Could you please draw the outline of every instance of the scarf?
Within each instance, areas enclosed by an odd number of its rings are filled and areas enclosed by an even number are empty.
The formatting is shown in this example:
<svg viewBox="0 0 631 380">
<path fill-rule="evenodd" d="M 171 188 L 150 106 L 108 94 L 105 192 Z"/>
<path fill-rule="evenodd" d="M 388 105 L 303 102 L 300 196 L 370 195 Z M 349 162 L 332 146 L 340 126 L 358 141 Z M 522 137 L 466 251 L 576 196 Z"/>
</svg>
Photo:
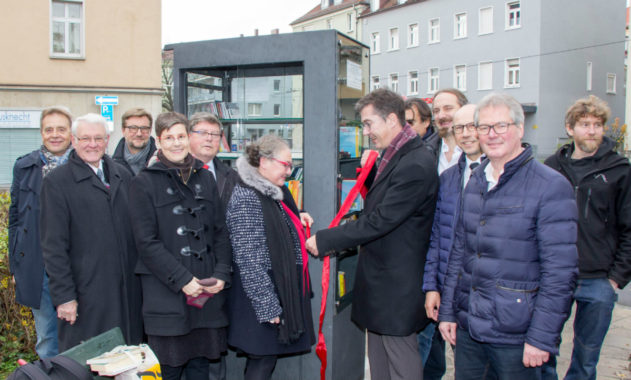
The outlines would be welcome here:
<svg viewBox="0 0 631 380">
<path fill-rule="evenodd" d="M 417 135 L 415 131 L 406 123 L 402 130 L 391 142 L 384 152 L 379 164 L 375 178 L 375 181 L 383 171 L 389 162 L 392 158 L 401 148 L 403 146 Z"/>
<path fill-rule="evenodd" d="M 151 148 L 151 144 L 149 143 L 139 152 L 135 154 L 132 154 L 129 149 L 126 142 L 122 145 L 124 145 L 124 159 L 128 164 L 132 170 L 135 176 L 145 165 Z"/>
<path fill-rule="evenodd" d="M 299 235 L 292 233 L 288 213 L 284 210 L 281 202 L 257 192 L 260 200 L 265 224 L 265 228 L 273 274 L 272 276 L 283 312 L 281 316 L 281 322 L 278 326 L 278 342 L 282 344 L 289 344 L 298 340 L 305 330 L 300 289 L 300 282 L 296 259 L 296 242 L 293 238 Z"/>
<path fill-rule="evenodd" d="M 190 177 L 194 163 L 195 159 L 190 153 L 187 155 L 182 163 L 175 163 L 170 161 L 166 158 L 161 149 L 157 154 L 158 161 L 162 163 L 168 168 L 177 169 L 180 176 L 184 184 L 186 185 Z"/>
<path fill-rule="evenodd" d="M 40 149 L 40 156 L 44 164 L 42 167 L 42 177 L 45 177 L 51 171 L 57 167 L 66 163 L 68 159 L 69 155 L 72 150 L 70 146 L 62 156 L 57 156 L 51 153 L 43 144 Z"/>
<path fill-rule="evenodd" d="M 304 285 L 303 290 L 303 295 L 307 296 L 306 295 L 309 289 L 309 285 L 308 256 L 306 249 L 306 234 L 304 228 L 300 219 L 284 202 L 281 202 L 284 210 L 293 224 L 294 227 L 297 232 L 299 239 L 302 258 L 302 280 Z"/>
</svg>

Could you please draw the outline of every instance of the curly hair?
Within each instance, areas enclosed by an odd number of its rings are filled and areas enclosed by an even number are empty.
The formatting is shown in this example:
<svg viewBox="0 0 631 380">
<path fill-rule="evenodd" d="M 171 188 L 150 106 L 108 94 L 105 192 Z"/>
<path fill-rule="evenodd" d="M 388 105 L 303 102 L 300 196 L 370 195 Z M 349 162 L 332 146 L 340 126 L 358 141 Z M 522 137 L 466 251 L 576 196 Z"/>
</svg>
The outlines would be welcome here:
<svg viewBox="0 0 631 380">
<path fill-rule="evenodd" d="M 569 107 L 566 113 L 565 120 L 566 125 L 573 129 L 576 123 L 582 118 L 588 116 L 593 116 L 600 119 L 603 125 L 606 124 L 611 112 L 607 102 L 591 94 L 589 97 L 578 99 L 573 105 Z"/>
</svg>

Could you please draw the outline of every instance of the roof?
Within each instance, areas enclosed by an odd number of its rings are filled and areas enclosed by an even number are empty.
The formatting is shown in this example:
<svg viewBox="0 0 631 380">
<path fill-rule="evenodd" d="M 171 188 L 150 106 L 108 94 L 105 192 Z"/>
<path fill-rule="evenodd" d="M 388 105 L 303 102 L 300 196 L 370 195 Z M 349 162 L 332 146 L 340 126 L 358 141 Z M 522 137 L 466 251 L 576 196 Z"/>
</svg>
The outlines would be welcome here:
<svg viewBox="0 0 631 380">
<path fill-rule="evenodd" d="M 304 15 L 289 24 L 293 26 L 293 25 L 297 24 L 317 18 L 329 14 L 334 13 L 341 10 L 352 7 L 354 5 L 361 3 L 366 1 L 358 0 L 342 0 L 341 4 L 331 5 L 326 8 L 322 9 L 321 2 L 315 7 Z"/>
<path fill-rule="evenodd" d="M 421 2 L 425 1 L 427 0 L 408 0 L 400 5 L 397 0 L 380 0 L 379 10 L 373 12 L 369 7 L 364 10 L 359 17 L 366 17 L 378 14 L 394 9 Z"/>
</svg>

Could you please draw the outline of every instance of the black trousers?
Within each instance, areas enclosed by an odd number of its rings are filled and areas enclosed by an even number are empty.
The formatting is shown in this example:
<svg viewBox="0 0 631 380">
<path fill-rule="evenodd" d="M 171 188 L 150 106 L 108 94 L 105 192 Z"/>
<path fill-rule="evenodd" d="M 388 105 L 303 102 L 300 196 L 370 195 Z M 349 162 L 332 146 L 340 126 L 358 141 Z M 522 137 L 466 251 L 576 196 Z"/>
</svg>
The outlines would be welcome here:
<svg viewBox="0 0 631 380">
<path fill-rule="evenodd" d="M 277 361 L 277 355 L 264 356 L 248 355 L 245 368 L 244 375 L 244 380 L 269 380 L 273 372 Z"/>
</svg>

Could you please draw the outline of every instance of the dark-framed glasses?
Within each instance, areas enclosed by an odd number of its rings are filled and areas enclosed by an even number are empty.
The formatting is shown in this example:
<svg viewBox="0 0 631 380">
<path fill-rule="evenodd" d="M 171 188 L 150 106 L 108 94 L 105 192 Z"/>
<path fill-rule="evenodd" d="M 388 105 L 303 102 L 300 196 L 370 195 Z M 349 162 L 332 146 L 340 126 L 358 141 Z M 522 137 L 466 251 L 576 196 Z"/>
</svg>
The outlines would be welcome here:
<svg viewBox="0 0 631 380">
<path fill-rule="evenodd" d="M 453 126 L 453 129 L 454 133 L 459 134 L 463 133 L 464 129 L 466 128 L 469 132 L 473 132 L 476 131 L 476 127 L 474 123 L 472 121 L 471 123 L 463 124 L 458 124 Z"/>
<path fill-rule="evenodd" d="M 222 133 L 220 132 L 209 132 L 202 130 L 191 130 L 191 133 L 194 133 L 203 138 L 218 139 L 222 136 Z"/>
<path fill-rule="evenodd" d="M 127 129 L 134 133 L 136 133 L 139 131 L 144 134 L 150 132 L 151 128 L 150 126 L 143 126 L 129 125 L 125 127 Z"/>
<path fill-rule="evenodd" d="M 517 125 L 512 122 L 499 122 L 492 124 L 480 124 L 476 126 L 478 133 L 482 135 L 488 135 L 492 128 L 496 134 L 505 134 L 508 129 L 511 125 Z"/>
</svg>

